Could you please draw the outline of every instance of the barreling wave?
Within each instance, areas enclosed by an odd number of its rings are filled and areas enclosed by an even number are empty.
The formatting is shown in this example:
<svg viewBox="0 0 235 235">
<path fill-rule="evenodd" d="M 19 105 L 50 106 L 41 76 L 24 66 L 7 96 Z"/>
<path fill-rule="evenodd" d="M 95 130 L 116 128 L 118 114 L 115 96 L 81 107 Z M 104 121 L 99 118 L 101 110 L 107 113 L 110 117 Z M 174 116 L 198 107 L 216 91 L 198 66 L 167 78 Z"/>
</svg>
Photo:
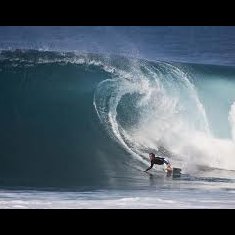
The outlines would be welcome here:
<svg viewBox="0 0 235 235">
<path fill-rule="evenodd" d="M 116 185 L 122 176 L 134 176 L 148 164 L 148 152 L 153 150 L 156 154 L 168 156 L 174 165 L 183 167 L 184 171 L 196 169 L 203 165 L 210 168 L 235 169 L 235 139 L 234 135 L 235 123 L 234 109 L 235 99 L 235 69 L 231 67 L 186 64 L 158 61 L 154 62 L 111 55 L 61 53 L 31 50 L 18 50 L 14 51 L 1 51 L 0 56 L 0 91 L 1 102 L 0 106 L 1 114 L 0 121 L 1 135 L 0 180 L 2 185 L 38 185 L 42 186 L 59 185 L 65 186 L 90 185 Z"/>
</svg>

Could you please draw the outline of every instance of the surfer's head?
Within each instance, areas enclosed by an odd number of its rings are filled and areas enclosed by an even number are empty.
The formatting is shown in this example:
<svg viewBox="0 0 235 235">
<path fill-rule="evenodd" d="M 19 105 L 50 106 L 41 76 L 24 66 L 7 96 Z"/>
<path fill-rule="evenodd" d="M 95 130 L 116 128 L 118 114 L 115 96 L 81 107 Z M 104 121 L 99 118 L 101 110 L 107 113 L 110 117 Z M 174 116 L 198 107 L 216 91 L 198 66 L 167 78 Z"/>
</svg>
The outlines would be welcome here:
<svg viewBox="0 0 235 235">
<path fill-rule="evenodd" d="M 153 153 L 149 153 L 149 156 L 151 160 L 155 157 L 155 154 Z"/>
</svg>

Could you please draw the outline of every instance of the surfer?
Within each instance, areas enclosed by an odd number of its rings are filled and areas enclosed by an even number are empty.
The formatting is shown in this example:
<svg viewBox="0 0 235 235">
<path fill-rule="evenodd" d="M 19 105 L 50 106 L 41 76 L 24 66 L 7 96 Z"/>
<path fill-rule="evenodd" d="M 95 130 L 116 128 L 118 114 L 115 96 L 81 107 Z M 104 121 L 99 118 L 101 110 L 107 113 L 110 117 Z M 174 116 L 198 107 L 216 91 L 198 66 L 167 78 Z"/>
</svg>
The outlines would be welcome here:
<svg viewBox="0 0 235 235">
<path fill-rule="evenodd" d="M 151 162 L 150 168 L 149 166 L 144 172 L 146 172 L 152 168 L 154 164 L 161 165 L 165 164 L 167 167 L 166 166 L 166 170 L 169 174 L 169 172 L 173 172 L 171 171 L 173 170 L 169 161 L 170 160 L 165 159 L 167 158 L 161 157 L 156 157 L 154 153 L 149 153 L 149 157 Z"/>
</svg>

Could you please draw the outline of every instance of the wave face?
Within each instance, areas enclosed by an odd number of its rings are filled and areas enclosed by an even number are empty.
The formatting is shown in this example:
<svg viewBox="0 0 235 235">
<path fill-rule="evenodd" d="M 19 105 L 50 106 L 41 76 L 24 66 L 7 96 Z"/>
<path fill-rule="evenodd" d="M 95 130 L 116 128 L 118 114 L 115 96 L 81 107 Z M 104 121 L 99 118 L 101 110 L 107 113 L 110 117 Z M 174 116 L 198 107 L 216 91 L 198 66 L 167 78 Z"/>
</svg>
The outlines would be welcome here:
<svg viewBox="0 0 235 235">
<path fill-rule="evenodd" d="M 0 164 L 0 185 L 39 186 L 90 186 L 117 185 L 130 178 L 138 178 L 138 174 L 148 165 L 148 152 L 153 151 L 157 154 L 167 156 L 173 164 L 183 168 L 185 172 L 189 171 L 198 170 L 203 166 L 235 171 L 235 67 L 171 63 L 160 61 L 154 62 L 118 56 L 108 56 L 96 54 L 86 54 L 78 55 L 71 53 L 61 53 L 31 50 L 17 50 L 15 51 L 2 51 L 0 55 L 0 145 L 1 149 Z"/>
</svg>

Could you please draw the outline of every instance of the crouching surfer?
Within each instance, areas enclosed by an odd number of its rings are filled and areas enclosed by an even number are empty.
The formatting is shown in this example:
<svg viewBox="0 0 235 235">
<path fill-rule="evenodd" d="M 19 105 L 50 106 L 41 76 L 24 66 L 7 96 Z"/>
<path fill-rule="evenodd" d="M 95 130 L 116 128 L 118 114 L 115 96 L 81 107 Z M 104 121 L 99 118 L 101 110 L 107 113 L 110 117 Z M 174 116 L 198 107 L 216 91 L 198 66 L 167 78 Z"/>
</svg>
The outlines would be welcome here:
<svg viewBox="0 0 235 235">
<path fill-rule="evenodd" d="M 151 164 L 150 167 L 149 167 L 143 172 L 146 172 L 152 168 L 154 164 L 161 165 L 165 164 L 166 166 L 165 171 L 169 174 L 171 174 L 173 170 L 173 168 L 172 168 L 170 163 L 169 160 L 165 159 L 167 158 L 161 157 L 156 157 L 154 153 L 149 153 L 149 156 Z"/>
</svg>

